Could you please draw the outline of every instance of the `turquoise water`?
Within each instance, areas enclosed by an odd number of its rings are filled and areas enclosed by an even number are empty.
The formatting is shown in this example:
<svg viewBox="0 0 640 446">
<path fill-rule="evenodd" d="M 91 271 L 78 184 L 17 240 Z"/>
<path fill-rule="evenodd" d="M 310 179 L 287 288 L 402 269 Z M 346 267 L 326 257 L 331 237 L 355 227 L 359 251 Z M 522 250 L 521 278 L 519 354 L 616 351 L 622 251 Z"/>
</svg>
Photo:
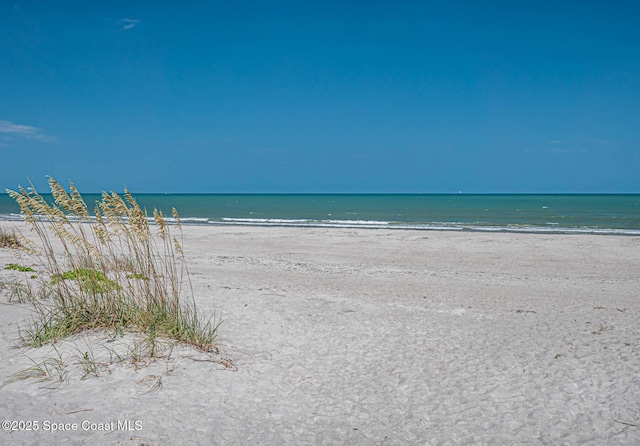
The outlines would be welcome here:
<svg viewBox="0 0 640 446">
<path fill-rule="evenodd" d="M 184 223 L 193 224 L 293 226 L 385 228 L 401 229 L 501 231 L 615 234 L 640 235 L 640 194 L 593 195 L 515 194 L 441 194 L 387 195 L 347 194 L 340 195 L 316 194 L 141 194 L 136 196 L 139 203 L 151 213 L 154 207 L 163 210 L 165 215 L 171 215 L 171 207 L 177 208 Z M 20 219 L 19 209 L 7 195 L 1 194 L 0 199 L 0 219 Z M 101 197 L 94 194 L 85 194 L 84 199 L 90 204 Z"/>
</svg>

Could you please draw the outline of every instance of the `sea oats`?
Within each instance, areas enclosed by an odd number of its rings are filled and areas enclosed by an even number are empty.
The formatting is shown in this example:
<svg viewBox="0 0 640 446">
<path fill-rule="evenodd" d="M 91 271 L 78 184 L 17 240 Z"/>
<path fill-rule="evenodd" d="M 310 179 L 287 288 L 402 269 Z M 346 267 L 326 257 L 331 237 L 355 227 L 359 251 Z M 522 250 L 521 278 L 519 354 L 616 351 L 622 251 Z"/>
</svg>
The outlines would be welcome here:
<svg viewBox="0 0 640 446">
<path fill-rule="evenodd" d="M 180 219 L 178 212 L 176 209 L 177 208 L 172 208 L 172 214 L 178 225 L 180 225 L 181 222 Z"/>
<path fill-rule="evenodd" d="M 73 210 L 78 216 L 87 221 L 91 221 L 88 211 L 87 206 L 74 184 L 70 182 L 71 201 L 70 205 Z"/>
<path fill-rule="evenodd" d="M 124 200 L 117 193 L 113 192 L 111 194 L 111 202 L 113 209 L 119 217 L 127 216 L 129 212 L 128 208 Z"/>
<path fill-rule="evenodd" d="M 56 203 L 50 206 L 33 186 L 28 190 L 20 187 L 19 192 L 8 191 L 20 206 L 24 217 L 42 242 L 42 251 L 36 254 L 41 265 L 40 286 L 51 298 L 44 301 L 34 299 L 36 315 L 24 332 L 24 340 L 31 345 L 38 346 L 81 331 L 98 327 L 119 329 L 126 327 L 151 333 L 157 331 L 201 348 L 206 348 L 214 342 L 217 328 L 197 318 L 194 299 L 184 299 L 183 279 L 188 280 L 188 272 L 184 261 L 178 262 L 176 255 L 184 256 L 181 244 L 172 236 L 163 213 L 155 209 L 153 214 L 162 244 L 151 233 L 147 215 L 127 189 L 123 197 L 114 192 L 102 194 L 102 199 L 95 203 L 95 219 L 88 213 L 86 203 L 74 185 L 70 182 L 70 196 L 55 179 L 50 178 L 49 183 Z M 80 221 L 69 220 L 68 215 L 80 217 Z M 52 243 L 51 236 L 58 240 L 58 246 Z M 26 249 L 32 249 L 31 244 L 25 242 Z"/>
<path fill-rule="evenodd" d="M 61 185 L 51 176 L 49 179 L 49 184 L 51 191 L 56 203 L 66 209 L 69 209 L 71 201 L 71 199 L 67 193 Z"/>
<path fill-rule="evenodd" d="M 20 192 L 16 192 L 12 190 L 6 189 L 7 194 L 16 201 L 20 207 L 22 212 L 29 211 L 28 200 L 28 192 L 21 187 L 19 189 Z"/>
<path fill-rule="evenodd" d="M 173 239 L 175 249 L 178 254 L 182 255 L 184 254 L 180 243 L 179 242 L 175 236 Z"/>
<path fill-rule="evenodd" d="M 36 256 L 40 256 L 41 254 L 36 243 L 20 234 L 16 234 L 19 241 L 18 249 L 19 249 L 30 255 Z"/>
<path fill-rule="evenodd" d="M 137 236 L 146 239 L 150 236 L 150 231 L 148 225 L 148 221 L 146 213 L 141 209 L 137 202 L 128 189 L 125 189 L 124 194 L 130 206 L 127 206 L 127 212 L 129 216 L 131 228 L 133 229 Z"/>
<path fill-rule="evenodd" d="M 100 209 L 99 205 L 96 205 L 94 211 L 95 212 L 96 224 L 92 226 L 93 229 L 99 242 L 104 245 L 110 240 L 110 235 L 103 218 Z"/>
<path fill-rule="evenodd" d="M 160 236 L 163 240 L 166 238 L 167 234 L 166 226 L 164 217 L 161 211 L 156 210 L 158 209 L 154 209 L 154 219 L 158 227 L 157 231 L 159 238 Z"/>
</svg>

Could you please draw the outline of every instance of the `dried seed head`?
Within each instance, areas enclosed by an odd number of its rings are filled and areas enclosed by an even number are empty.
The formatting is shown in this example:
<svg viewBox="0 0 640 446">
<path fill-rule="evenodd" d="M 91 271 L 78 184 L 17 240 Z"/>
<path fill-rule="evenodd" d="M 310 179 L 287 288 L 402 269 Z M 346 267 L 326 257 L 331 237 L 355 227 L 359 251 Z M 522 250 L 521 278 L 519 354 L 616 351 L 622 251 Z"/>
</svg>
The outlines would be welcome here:
<svg viewBox="0 0 640 446">
<path fill-rule="evenodd" d="M 177 238 L 174 237 L 173 240 L 175 249 L 178 254 L 182 255 L 184 254 L 181 246 L 177 239 Z"/>
<path fill-rule="evenodd" d="M 79 216 L 83 219 L 89 221 L 91 220 L 87 210 L 87 206 L 74 184 L 70 181 L 71 202 L 70 204 L 72 209 L 75 214 Z"/>
<path fill-rule="evenodd" d="M 17 234 L 16 237 L 18 241 L 18 245 L 17 248 L 25 252 L 30 255 L 38 256 L 42 254 L 39 252 L 38 245 L 33 241 L 25 237 L 21 234 Z"/>
<path fill-rule="evenodd" d="M 162 211 L 158 211 L 157 209 L 154 209 L 154 219 L 158 228 L 157 230 L 158 236 L 160 236 L 163 240 L 165 239 L 167 235 L 167 231 L 166 224 Z"/>
<path fill-rule="evenodd" d="M 49 177 L 49 186 L 56 203 L 63 208 L 67 210 L 71 208 L 71 199 L 67 193 L 61 185 L 53 177 Z"/>
</svg>

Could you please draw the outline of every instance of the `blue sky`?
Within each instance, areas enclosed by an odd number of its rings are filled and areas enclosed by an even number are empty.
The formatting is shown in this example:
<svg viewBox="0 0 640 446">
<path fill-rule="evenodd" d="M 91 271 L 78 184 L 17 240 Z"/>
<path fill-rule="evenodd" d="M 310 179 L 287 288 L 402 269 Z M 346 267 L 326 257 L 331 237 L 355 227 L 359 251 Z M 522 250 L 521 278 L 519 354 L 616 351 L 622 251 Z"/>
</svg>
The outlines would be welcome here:
<svg viewBox="0 0 640 446">
<path fill-rule="evenodd" d="M 73 180 L 81 191 L 121 190 L 125 184 L 134 192 L 515 192 L 640 192 L 640 3 L 635 1 L 263 1 L 259 2 L 199 1 L 15 1 L 0 1 L 0 187 L 14 188 L 30 178 L 39 189 L 46 189 L 46 175 Z"/>
</svg>

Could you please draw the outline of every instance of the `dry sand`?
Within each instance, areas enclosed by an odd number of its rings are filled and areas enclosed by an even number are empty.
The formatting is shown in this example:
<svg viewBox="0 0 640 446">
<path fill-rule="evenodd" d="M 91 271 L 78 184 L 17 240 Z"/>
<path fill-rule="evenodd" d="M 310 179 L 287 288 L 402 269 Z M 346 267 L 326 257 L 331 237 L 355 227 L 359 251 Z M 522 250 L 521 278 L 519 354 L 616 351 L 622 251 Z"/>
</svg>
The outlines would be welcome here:
<svg viewBox="0 0 640 446">
<path fill-rule="evenodd" d="M 308 444 L 349 445 L 516 445 L 640 445 L 640 237 L 332 229 L 187 226 L 185 246 L 198 305 L 205 313 L 222 315 L 220 355 L 204 354 L 185 348 L 174 348 L 171 358 L 145 366 L 123 363 L 103 366 L 98 375 L 82 379 L 81 352 L 88 351 L 107 362 L 108 333 L 85 335 L 57 345 L 65 366 L 63 379 L 18 381 L 0 388 L 0 419 L 14 421 L 38 421 L 39 431 L 0 432 L 1 444 L 250 445 Z M 29 314 L 24 306 L 7 303 L 7 290 L 0 295 L 0 376 L 1 380 L 44 358 L 57 356 L 50 346 L 39 350 L 15 348 L 18 322 Z M 51 423 L 78 423 L 77 430 L 52 432 L 44 430 Z M 15 261 L 12 250 L 0 249 L 0 266 Z M 118 427 L 113 431 L 95 430 L 101 427 Z M 2 270 L 0 278 L 16 273 Z"/>
</svg>

